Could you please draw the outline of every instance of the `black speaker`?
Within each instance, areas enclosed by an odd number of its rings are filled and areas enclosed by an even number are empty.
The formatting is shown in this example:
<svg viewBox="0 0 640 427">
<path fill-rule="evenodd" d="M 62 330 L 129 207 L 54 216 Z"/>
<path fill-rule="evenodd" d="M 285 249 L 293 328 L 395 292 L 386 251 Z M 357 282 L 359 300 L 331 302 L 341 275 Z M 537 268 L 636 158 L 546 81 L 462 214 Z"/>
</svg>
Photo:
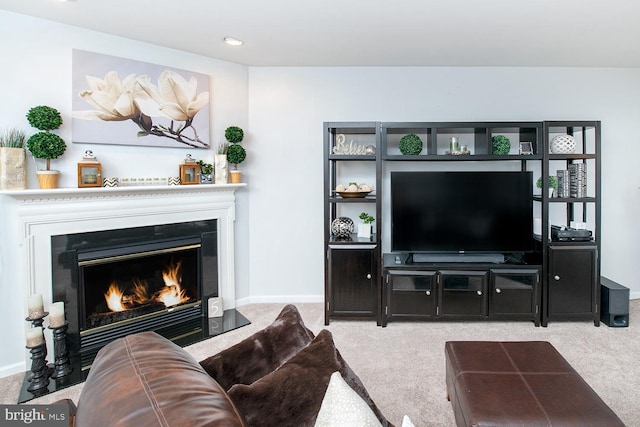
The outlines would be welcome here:
<svg viewBox="0 0 640 427">
<path fill-rule="evenodd" d="M 605 277 L 601 277 L 601 321 L 611 327 L 628 327 L 629 323 L 629 301 L 630 293 L 629 289 Z"/>
</svg>

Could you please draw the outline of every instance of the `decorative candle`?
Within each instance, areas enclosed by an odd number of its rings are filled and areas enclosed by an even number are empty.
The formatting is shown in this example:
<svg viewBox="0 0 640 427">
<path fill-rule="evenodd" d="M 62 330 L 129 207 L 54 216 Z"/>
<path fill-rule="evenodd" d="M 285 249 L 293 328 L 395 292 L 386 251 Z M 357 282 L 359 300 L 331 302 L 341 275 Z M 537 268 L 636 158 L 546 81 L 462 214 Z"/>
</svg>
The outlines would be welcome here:
<svg viewBox="0 0 640 427">
<path fill-rule="evenodd" d="M 43 329 L 42 327 L 35 327 L 27 330 L 26 335 L 27 347 L 35 347 L 44 344 L 44 340 Z"/>
<path fill-rule="evenodd" d="M 65 324 L 65 319 L 64 302 L 53 302 L 49 307 L 49 320 L 51 328 L 57 328 Z"/>
<path fill-rule="evenodd" d="M 36 294 L 28 296 L 28 315 L 29 319 L 36 319 L 44 317 L 44 312 L 43 299 L 42 294 Z"/>
</svg>

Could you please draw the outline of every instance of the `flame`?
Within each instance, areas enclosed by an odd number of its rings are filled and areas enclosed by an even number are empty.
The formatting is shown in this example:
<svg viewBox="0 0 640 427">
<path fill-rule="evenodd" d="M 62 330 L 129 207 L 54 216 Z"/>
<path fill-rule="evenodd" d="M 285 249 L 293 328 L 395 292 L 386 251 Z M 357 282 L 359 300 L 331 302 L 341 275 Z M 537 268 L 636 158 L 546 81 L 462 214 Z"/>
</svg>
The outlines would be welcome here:
<svg viewBox="0 0 640 427">
<path fill-rule="evenodd" d="M 191 300 L 187 295 L 185 290 L 181 288 L 181 283 L 182 279 L 181 270 L 182 261 L 178 261 L 165 269 L 162 275 L 165 286 L 159 291 L 150 297 L 147 283 L 136 278 L 133 279 L 133 285 L 131 290 L 131 294 L 125 294 L 123 289 L 116 283 L 111 283 L 109 288 L 105 294 L 105 298 L 108 308 L 113 312 L 125 311 L 136 306 L 147 304 L 153 302 L 161 302 L 167 307 L 171 307 Z"/>
<path fill-rule="evenodd" d="M 123 290 L 115 283 L 111 283 L 110 286 L 105 294 L 105 299 L 110 310 L 114 312 L 118 312 L 123 311 L 127 309 L 123 304 Z"/>
</svg>

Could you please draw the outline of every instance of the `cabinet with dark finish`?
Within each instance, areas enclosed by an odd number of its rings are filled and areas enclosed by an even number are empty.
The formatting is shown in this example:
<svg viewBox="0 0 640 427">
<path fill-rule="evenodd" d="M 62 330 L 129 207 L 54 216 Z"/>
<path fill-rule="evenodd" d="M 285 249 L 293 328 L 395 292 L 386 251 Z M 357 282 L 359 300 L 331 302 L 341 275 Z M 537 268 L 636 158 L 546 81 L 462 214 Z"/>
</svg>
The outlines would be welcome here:
<svg viewBox="0 0 640 427">
<path fill-rule="evenodd" d="M 378 281 L 376 255 L 376 245 L 330 245 L 328 252 L 328 271 L 329 284 L 326 297 L 326 311 L 327 315 L 326 322 L 332 317 L 345 317 L 369 319 L 376 319 L 377 305 L 376 291 Z"/>
<path fill-rule="evenodd" d="M 387 279 L 387 306 L 385 312 L 385 317 L 390 317 L 398 319 L 425 319 L 434 318 L 437 313 L 438 294 L 437 293 L 437 271 L 397 270 L 389 270 L 386 275 Z"/>
<path fill-rule="evenodd" d="M 538 268 L 521 268 L 519 269 L 508 268 L 504 269 L 490 269 L 489 304 L 489 317 L 496 320 L 500 319 L 507 320 L 533 320 L 536 326 L 540 326 L 540 294 L 539 289 L 540 277 Z"/>
<path fill-rule="evenodd" d="M 547 279 L 548 283 L 543 320 L 543 324 L 550 320 L 593 320 L 595 326 L 599 326 L 600 318 L 598 304 L 599 306 L 598 254 L 596 245 L 578 245 L 574 244 L 562 245 L 549 245 Z"/>
<path fill-rule="evenodd" d="M 473 271 L 441 270 L 439 273 L 439 279 L 441 288 L 440 299 L 440 314 L 443 318 L 452 317 L 458 319 L 465 319 L 482 318 L 486 316 L 487 304 L 486 290 L 487 288 L 487 271 Z"/>
</svg>

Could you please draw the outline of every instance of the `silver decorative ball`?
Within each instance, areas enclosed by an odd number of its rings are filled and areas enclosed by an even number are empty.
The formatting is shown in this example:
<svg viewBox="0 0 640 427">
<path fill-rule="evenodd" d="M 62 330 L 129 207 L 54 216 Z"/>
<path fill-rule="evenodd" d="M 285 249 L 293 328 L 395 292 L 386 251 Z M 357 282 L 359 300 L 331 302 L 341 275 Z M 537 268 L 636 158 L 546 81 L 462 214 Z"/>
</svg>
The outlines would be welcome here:
<svg viewBox="0 0 640 427">
<path fill-rule="evenodd" d="M 344 238 L 345 237 L 349 237 L 354 231 L 354 222 L 350 218 L 346 217 L 338 217 L 333 220 L 331 224 L 331 233 L 336 237 Z"/>
<path fill-rule="evenodd" d="M 562 134 L 557 136 L 553 138 L 550 145 L 550 149 L 552 154 L 570 154 L 574 152 L 576 148 L 576 142 L 574 137 L 570 135 L 566 134 Z"/>
</svg>

